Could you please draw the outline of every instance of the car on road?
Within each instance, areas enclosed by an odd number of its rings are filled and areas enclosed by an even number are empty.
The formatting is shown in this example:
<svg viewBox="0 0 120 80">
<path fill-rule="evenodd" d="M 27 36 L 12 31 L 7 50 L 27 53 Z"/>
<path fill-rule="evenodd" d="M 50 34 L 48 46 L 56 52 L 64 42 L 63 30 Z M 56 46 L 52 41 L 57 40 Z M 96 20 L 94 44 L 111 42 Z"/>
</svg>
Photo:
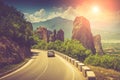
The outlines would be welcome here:
<svg viewBox="0 0 120 80">
<path fill-rule="evenodd" d="M 52 50 L 48 50 L 47 55 L 49 57 L 55 57 L 55 52 Z"/>
</svg>

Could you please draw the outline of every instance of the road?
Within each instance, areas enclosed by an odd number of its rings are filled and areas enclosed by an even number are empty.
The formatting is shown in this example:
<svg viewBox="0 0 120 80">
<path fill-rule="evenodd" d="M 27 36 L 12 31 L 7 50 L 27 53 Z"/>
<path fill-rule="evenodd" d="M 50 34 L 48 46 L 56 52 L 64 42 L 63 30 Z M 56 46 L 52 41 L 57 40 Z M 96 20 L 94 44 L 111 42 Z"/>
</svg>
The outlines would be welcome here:
<svg viewBox="0 0 120 80">
<path fill-rule="evenodd" d="M 82 73 L 78 71 L 78 69 L 73 66 L 73 65 L 69 63 L 65 60 L 59 56 L 57 55 L 54 56 L 56 57 L 47 57 L 47 51 L 37 50 L 31 50 L 37 54 L 35 55 L 31 58 L 29 62 L 19 69 L 15 71 L 0 78 L 0 80 L 85 80 L 85 79 L 82 74 Z"/>
</svg>

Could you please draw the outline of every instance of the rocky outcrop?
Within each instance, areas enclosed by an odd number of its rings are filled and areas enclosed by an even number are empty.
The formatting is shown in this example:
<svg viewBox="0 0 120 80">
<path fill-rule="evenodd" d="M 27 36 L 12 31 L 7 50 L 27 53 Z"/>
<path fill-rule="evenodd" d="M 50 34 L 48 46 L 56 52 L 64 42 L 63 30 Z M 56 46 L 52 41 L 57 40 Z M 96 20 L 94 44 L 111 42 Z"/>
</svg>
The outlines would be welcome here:
<svg viewBox="0 0 120 80">
<path fill-rule="evenodd" d="M 57 36 L 56 40 L 64 41 L 64 32 L 61 28 L 57 33 L 56 38 Z"/>
<path fill-rule="evenodd" d="M 102 48 L 101 37 L 100 35 L 96 35 L 95 37 L 94 35 L 94 43 L 96 51 L 96 53 L 100 54 L 98 55 L 103 55 L 104 53 Z"/>
<path fill-rule="evenodd" d="M 47 28 L 39 26 L 41 27 L 37 28 L 37 31 L 36 29 L 35 34 L 37 34 L 41 40 L 43 40 L 47 42 L 53 42 L 57 40 L 64 41 L 64 31 L 61 29 L 57 31 L 55 29 L 53 32 L 49 30 L 47 30 Z"/>
<path fill-rule="evenodd" d="M 49 38 L 49 42 L 54 42 L 56 39 L 56 30 L 55 30 L 50 34 Z"/>
<path fill-rule="evenodd" d="M 6 66 L 10 64 L 13 64 L 21 62 L 27 57 L 31 57 L 32 54 L 31 54 L 30 50 L 31 46 L 36 42 L 33 39 L 33 31 L 32 33 L 33 29 L 32 25 L 28 20 L 27 22 L 24 18 L 24 14 L 19 11 L 13 7 L 11 7 L 3 2 L 1 2 L 1 0 L 0 1 L 0 67 L 4 67 L 6 64 Z"/>
<path fill-rule="evenodd" d="M 45 41 L 48 42 L 48 37 L 49 35 L 47 34 L 50 34 L 50 30 L 49 32 L 45 27 L 41 27 L 40 25 L 39 29 L 38 27 L 35 33 L 38 35 L 40 39 Z"/>
<path fill-rule="evenodd" d="M 84 47 L 91 50 L 94 55 L 96 52 L 94 44 L 93 36 L 92 35 L 89 21 L 84 17 L 82 16 L 78 17 L 76 17 L 73 23 L 74 28 L 73 26 L 72 37 L 72 39 L 74 39 L 78 40 L 82 43 Z"/>
<path fill-rule="evenodd" d="M 11 64 L 18 63 L 22 61 L 27 57 L 28 57 L 28 54 L 30 56 L 31 55 L 30 50 L 31 49 L 27 48 L 23 43 L 23 45 L 19 45 L 18 43 L 7 37 L 3 36 L 1 36 L 0 39 L 0 67 L 4 67 L 6 65 Z"/>
</svg>

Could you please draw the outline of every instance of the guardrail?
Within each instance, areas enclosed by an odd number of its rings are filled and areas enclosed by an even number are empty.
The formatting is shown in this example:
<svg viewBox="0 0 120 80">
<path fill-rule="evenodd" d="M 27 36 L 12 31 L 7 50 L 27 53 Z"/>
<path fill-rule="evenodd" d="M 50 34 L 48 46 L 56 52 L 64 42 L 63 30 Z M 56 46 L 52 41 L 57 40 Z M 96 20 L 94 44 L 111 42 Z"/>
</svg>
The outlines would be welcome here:
<svg viewBox="0 0 120 80">
<path fill-rule="evenodd" d="M 82 63 L 79 61 L 68 56 L 59 52 L 55 51 L 57 54 L 72 64 L 77 68 L 78 68 L 79 71 L 82 72 L 83 76 L 87 79 L 85 80 L 96 80 L 96 76 L 94 72 L 87 66 L 83 63 Z"/>
</svg>

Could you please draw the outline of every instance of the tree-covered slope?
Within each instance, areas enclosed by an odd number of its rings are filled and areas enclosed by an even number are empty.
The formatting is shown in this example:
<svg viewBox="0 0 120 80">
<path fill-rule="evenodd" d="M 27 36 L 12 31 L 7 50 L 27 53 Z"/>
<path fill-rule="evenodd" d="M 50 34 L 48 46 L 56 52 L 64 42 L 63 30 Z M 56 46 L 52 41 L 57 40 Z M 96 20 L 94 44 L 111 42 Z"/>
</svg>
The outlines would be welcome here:
<svg viewBox="0 0 120 80">
<path fill-rule="evenodd" d="M 31 47 L 33 41 L 32 36 L 32 32 L 33 30 L 32 25 L 31 23 L 26 21 L 24 18 L 24 17 L 23 13 L 22 13 L 18 11 L 13 7 L 11 7 L 7 5 L 0 1 L 0 67 L 6 65 L 4 64 L 12 63 L 16 63 L 21 61 L 25 59 L 25 57 L 29 57 L 31 55 L 30 51 L 30 47 Z"/>
</svg>

